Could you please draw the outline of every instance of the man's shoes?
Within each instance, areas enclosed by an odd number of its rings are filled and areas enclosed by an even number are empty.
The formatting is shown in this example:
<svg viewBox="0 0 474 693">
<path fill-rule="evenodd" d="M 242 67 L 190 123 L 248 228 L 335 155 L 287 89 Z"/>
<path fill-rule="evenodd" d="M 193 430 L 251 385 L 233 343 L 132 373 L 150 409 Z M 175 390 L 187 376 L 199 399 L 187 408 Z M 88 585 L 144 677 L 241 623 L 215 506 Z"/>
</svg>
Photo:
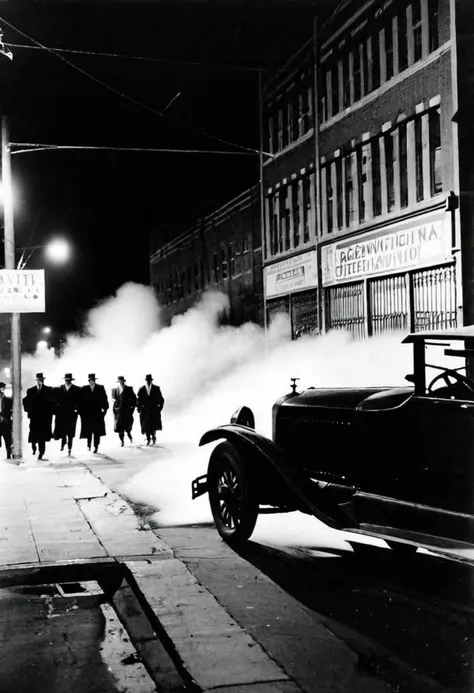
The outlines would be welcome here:
<svg viewBox="0 0 474 693">
<path fill-rule="evenodd" d="M 7 459 L 11 459 L 12 455 L 11 457 L 11 454 L 7 454 Z"/>
<path fill-rule="evenodd" d="M 128 437 L 130 442 L 133 442 L 132 435 L 129 433 L 127 433 Z"/>
<path fill-rule="evenodd" d="M 64 451 L 65 445 L 64 441 L 63 443 L 62 441 L 61 448 L 61 452 Z"/>
<path fill-rule="evenodd" d="M 97 453 L 98 451 L 98 447 L 97 445 L 94 449 L 94 453 Z"/>
<path fill-rule="evenodd" d="M 121 447 L 124 447 L 124 440 L 121 440 Z"/>
<path fill-rule="evenodd" d="M 40 453 L 38 456 L 38 460 L 43 460 L 43 453 Z"/>
<path fill-rule="evenodd" d="M 153 436 L 153 440 L 152 438 L 153 441 L 153 444 L 156 444 L 156 436 Z"/>
<path fill-rule="evenodd" d="M 36 446 L 34 443 L 32 446 L 32 450 L 33 454 L 36 454 Z"/>
<path fill-rule="evenodd" d="M 149 440 L 151 439 L 147 438 L 146 445 L 149 446 L 151 441 Z"/>
<path fill-rule="evenodd" d="M 68 456 L 71 456 L 72 452 L 72 447 L 69 447 L 68 450 Z"/>
</svg>

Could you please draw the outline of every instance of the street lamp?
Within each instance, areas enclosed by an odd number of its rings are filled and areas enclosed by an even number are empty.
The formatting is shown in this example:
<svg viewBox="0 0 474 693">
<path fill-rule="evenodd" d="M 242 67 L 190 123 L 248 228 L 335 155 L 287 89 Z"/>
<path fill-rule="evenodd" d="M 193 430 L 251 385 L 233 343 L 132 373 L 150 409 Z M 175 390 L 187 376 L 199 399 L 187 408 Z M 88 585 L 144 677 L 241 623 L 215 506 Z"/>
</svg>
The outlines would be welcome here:
<svg viewBox="0 0 474 693">
<path fill-rule="evenodd" d="M 42 328 L 42 332 L 45 334 L 50 334 L 51 332 L 51 328 L 48 326 L 46 326 Z"/>
<path fill-rule="evenodd" d="M 52 240 L 46 244 L 23 247 L 18 248 L 17 250 L 23 251 L 20 259 L 18 263 L 17 269 L 24 269 L 27 263 L 30 259 L 35 251 L 39 249 L 45 249 L 45 253 L 49 260 L 56 264 L 60 264 L 68 260 L 70 256 L 71 250 L 70 244 L 64 239 L 59 237 Z M 26 259 L 25 258 L 28 251 L 30 251 Z"/>
<path fill-rule="evenodd" d="M 39 340 L 41 341 L 37 342 L 37 348 L 38 350 L 42 349 L 46 349 L 48 346 L 48 342 L 44 340 Z"/>
</svg>

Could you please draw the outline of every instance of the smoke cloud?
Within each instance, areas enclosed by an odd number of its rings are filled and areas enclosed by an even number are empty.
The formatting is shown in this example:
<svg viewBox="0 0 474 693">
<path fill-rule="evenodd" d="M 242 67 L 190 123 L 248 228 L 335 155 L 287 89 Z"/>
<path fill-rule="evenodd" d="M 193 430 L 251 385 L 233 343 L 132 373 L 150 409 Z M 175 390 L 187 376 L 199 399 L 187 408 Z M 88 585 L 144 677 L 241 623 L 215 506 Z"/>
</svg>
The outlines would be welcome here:
<svg viewBox="0 0 474 693">
<path fill-rule="evenodd" d="M 62 358 L 45 349 L 23 359 L 23 387 L 32 386 L 36 371 L 44 371 L 49 385 L 60 385 L 65 372 L 72 371 L 78 385 L 87 384 L 87 373 L 94 372 L 109 394 L 120 374 L 137 390 L 147 373 L 151 373 L 164 394 L 163 429 L 158 440 L 160 446 L 146 451 L 147 465 L 132 477 L 123 482 L 119 490 L 133 500 L 157 508 L 156 518 L 160 524 L 184 524 L 211 521 L 207 495 L 193 502 L 190 497 L 191 480 L 205 471 L 212 446 L 196 447 L 201 435 L 210 428 L 229 422 L 232 413 L 241 405 L 250 406 L 255 414 L 257 430 L 271 438 L 271 408 L 274 401 L 290 390 L 290 378 L 297 377 L 299 388 L 336 386 L 405 385 L 404 376 L 412 370 L 411 347 L 401 344 L 404 333 L 385 335 L 356 343 L 344 332 L 335 332 L 319 337 L 304 336 L 297 341 L 289 340 L 287 325 L 288 317 L 281 314 L 271 325 L 266 339 L 261 327 L 249 323 L 237 328 L 219 325 L 219 317 L 228 307 L 228 299 L 224 294 L 214 291 L 206 292 L 199 303 L 184 314 L 173 319 L 171 326 L 163 327 L 160 321 L 160 310 L 151 288 L 131 283 L 125 285 L 111 298 L 91 310 L 82 336 L 70 335 Z M 255 537 L 272 538 L 276 534 L 285 541 L 301 541 L 303 532 L 301 523 L 310 525 L 312 534 L 319 523 L 314 519 L 284 516 L 260 517 Z M 118 445 L 110 414 L 107 419 L 108 436 L 101 449 L 112 454 Z M 136 421 L 133 439 L 140 442 L 142 438 Z M 326 531 L 325 536 L 337 542 L 336 534 Z M 23 427 L 27 436 L 27 419 Z"/>
</svg>

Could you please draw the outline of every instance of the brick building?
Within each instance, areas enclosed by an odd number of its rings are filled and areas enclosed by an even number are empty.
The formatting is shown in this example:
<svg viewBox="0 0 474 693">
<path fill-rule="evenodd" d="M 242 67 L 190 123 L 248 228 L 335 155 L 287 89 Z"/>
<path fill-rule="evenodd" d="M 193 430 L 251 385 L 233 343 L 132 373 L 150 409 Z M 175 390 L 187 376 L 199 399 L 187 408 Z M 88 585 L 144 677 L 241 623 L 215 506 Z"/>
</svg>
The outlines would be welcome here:
<svg viewBox="0 0 474 693">
<path fill-rule="evenodd" d="M 170 242 L 162 244 L 159 233 L 152 234 L 152 252 L 150 260 L 150 272 L 151 282 L 163 310 L 163 318 L 169 322 L 173 316 L 184 312 L 194 304 L 205 289 L 215 288 L 228 295 L 230 306 L 229 321 L 233 324 L 251 321 L 263 324 L 260 191 L 258 185 L 246 191 L 203 219 L 199 223 Z"/>
<path fill-rule="evenodd" d="M 472 76 L 474 5 L 470 0 L 345 0 L 326 24 L 315 28 L 314 36 L 264 88 L 263 111 L 265 129 L 262 149 L 272 154 L 263 164 L 264 227 L 263 232 L 263 270 L 267 318 L 282 308 L 290 311 L 294 333 L 346 328 L 359 338 L 392 329 L 419 330 L 474 323 L 474 253 L 473 212 L 474 168 L 471 162 L 472 137 L 470 121 L 474 87 Z"/>
</svg>

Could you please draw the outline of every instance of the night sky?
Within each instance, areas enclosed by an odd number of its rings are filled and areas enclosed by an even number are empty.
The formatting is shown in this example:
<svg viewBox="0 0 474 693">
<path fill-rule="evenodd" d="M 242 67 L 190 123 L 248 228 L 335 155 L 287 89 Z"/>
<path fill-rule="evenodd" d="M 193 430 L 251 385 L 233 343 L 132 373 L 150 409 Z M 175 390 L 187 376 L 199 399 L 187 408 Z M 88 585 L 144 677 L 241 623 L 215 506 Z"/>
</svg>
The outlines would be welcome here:
<svg viewBox="0 0 474 693">
<path fill-rule="evenodd" d="M 41 251 L 36 252 L 27 266 L 46 268 L 47 314 L 28 317 L 40 324 L 50 324 L 57 333 L 79 329 L 86 311 L 128 280 L 148 283 L 148 234 L 155 229 L 170 238 L 258 180 L 258 156 L 105 152 L 101 151 L 49 151 L 14 155 L 11 161 L 16 192 L 15 227 L 18 246 L 39 245 L 58 233 L 71 241 L 75 253 L 67 267 L 53 267 L 44 261 Z M 311 35 L 312 19 L 322 0 L 95 0 L 0 0 L 0 20 L 5 43 L 31 45 L 31 41 L 7 26 L 2 19 L 46 46 L 224 65 L 231 67 L 263 67 L 270 74 Z M 0 108 L 9 117 L 12 142 L 19 142 L 152 148 L 237 149 L 184 128 L 130 102 L 84 76 L 47 51 L 12 47 L 13 60 L 0 56 Z M 192 127 L 251 148 L 258 148 L 258 86 L 257 72 L 63 53 L 68 60 L 120 92 L 160 111 L 181 91 L 166 113 Z"/>
</svg>

